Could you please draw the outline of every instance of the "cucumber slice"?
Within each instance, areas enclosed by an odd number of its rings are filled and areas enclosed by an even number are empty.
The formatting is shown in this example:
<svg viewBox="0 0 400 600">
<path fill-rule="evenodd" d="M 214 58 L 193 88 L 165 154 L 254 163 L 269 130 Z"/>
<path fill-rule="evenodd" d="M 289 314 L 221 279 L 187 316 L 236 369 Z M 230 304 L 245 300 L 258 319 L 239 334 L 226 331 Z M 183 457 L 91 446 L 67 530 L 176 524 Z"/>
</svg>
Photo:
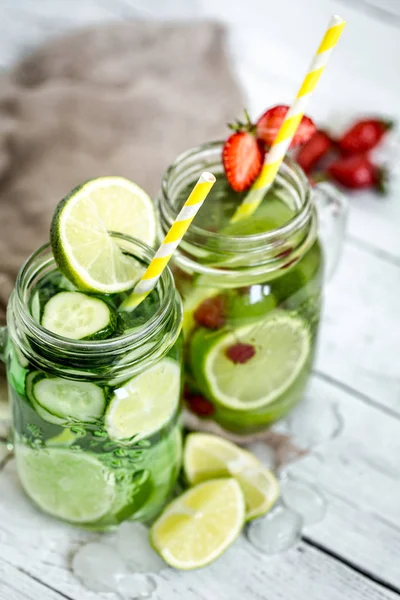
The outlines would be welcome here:
<svg viewBox="0 0 400 600">
<path fill-rule="evenodd" d="M 46 303 L 43 314 L 41 323 L 46 329 L 63 337 L 74 339 L 103 339 L 111 335 L 116 328 L 117 318 L 115 312 L 104 302 L 97 298 L 89 296 L 80 292 L 73 292 L 66 291 L 58 293 L 54 296 Z"/>
<path fill-rule="evenodd" d="M 104 413 L 106 402 L 103 390 L 94 383 L 68 380 L 58 377 L 45 377 L 41 371 L 29 373 L 26 380 L 26 394 L 36 412 L 45 420 L 57 424 L 61 424 L 69 420 L 84 422 L 91 422 L 101 417 Z"/>
</svg>

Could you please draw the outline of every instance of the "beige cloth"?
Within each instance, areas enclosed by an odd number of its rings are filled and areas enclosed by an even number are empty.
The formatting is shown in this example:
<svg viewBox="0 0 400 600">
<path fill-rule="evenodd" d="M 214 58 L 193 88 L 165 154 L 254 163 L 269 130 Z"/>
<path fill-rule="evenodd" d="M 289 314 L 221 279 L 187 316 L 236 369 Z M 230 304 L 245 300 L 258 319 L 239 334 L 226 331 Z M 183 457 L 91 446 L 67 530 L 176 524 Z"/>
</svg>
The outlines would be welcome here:
<svg viewBox="0 0 400 600">
<path fill-rule="evenodd" d="M 163 171 L 180 152 L 199 143 L 227 135 L 226 122 L 237 115 L 242 105 L 241 95 L 231 73 L 224 46 L 225 33 L 221 26 L 210 22 L 171 24 L 135 21 L 118 23 L 78 32 L 45 45 L 0 79 L 0 320 L 4 320 L 5 306 L 19 267 L 34 249 L 48 240 L 50 220 L 57 202 L 76 185 L 87 179 L 102 175 L 124 175 L 134 180 L 154 195 L 157 191 Z"/>
</svg>

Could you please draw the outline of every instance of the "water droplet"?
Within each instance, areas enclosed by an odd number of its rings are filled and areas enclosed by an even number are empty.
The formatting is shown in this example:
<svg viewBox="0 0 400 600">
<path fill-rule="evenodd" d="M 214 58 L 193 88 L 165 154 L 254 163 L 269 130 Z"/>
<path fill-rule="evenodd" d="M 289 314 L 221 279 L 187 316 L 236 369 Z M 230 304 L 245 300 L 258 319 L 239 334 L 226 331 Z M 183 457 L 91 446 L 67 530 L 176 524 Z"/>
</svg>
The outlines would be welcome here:
<svg viewBox="0 0 400 600">
<path fill-rule="evenodd" d="M 96 437 L 107 437 L 107 432 L 105 430 L 99 429 L 92 432 L 92 434 Z"/>
<path fill-rule="evenodd" d="M 114 450 L 114 455 L 118 457 L 124 457 L 128 454 L 126 450 L 122 448 L 118 448 Z M 104 446 L 105 447 L 107 444 L 104 445 Z"/>
<path fill-rule="evenodd" d="M 300 540 L 302 527 L 302 519 L 300 515 L 278 504 L 267 515 L 259 519 L 252 521 L 247 530 L 247 537 L 254 547 L 264 554 L 277 554 L 288 550 L 296 544 Z"/>
<path fill-rule="evenodd" d="M 327 503 L 324 497 L 314 485 L 306 483 L 290 478 L 286 478 L 280 482 L 281 495 L 282 501 L 286 507 L 297 513 L 301 516 L 304 525 L 312 525 L 318 523 L 325 517 L 327 508 Z"/>
</svg>

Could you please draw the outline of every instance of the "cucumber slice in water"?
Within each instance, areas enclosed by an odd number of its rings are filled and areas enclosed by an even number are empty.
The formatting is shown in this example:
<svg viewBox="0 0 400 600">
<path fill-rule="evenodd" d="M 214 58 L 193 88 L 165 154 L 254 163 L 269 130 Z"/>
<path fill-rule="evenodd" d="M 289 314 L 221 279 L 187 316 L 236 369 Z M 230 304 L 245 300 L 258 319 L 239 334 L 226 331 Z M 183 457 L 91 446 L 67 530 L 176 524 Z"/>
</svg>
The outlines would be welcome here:
<svg viewBox="0 0 400 600">
<path fill-rule="evenodd" d="M 108 305 L 98 298 L 92 297 L 80 292 L 73 292 L 66 291 L 58 293 L 54 296 L 46 303 L 43 314 L 41 323 L 46 329 L 63 337 L 71 339 L 103 339 L 111 335 L 116 327 L 117 319 L 116 315 Z"/>
<path fill-rule="evenodd" d="M 101 417 L 105 409 L 106 401 L 103 390 L 94 383 L 68 380 L 58 377 L 47 378 L 39 371 L 29 373 L 26 382 L 26 393 L 28 398 L 38 414 L 45 420 L 59 425 L 70 419 L 85 422 L 91 422 Z"/>
</svg>

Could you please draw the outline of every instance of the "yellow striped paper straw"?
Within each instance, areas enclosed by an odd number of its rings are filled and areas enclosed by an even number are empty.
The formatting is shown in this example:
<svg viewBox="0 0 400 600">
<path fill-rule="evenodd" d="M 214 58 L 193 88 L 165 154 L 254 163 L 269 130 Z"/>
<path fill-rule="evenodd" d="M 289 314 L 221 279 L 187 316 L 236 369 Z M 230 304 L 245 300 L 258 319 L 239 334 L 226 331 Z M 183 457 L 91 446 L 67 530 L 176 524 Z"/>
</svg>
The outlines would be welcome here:
<svg viewBox="0 0 400 600">
<path fill-rule="evenodd" d="M 263 198 L 268 187 L 272 184 L 304 114 L 311 96 L 341 35 L 346 23 L 340 16 L 333 15 L 315 56 L 292 105 L 288 111 L 274 141 L 267 154 L 260 174 L 247 195 L 232 217 L 231 221 L 236 222 L 251 215 L 257 209 Z"/>
<path fill-rule="evenodd" d="M 177 217 L 142 277 L 128 298 L 121 304 L 121 308 L 125 310 L 131 310 L 138 306 L 142 301 L 156 286 L 157 282 L 168 263 L 174 251 L 180 243 L 187 230 L 209 193 L 216 180 L 213 174 L 207 172 L 203 172 Z"/>
</svg>

